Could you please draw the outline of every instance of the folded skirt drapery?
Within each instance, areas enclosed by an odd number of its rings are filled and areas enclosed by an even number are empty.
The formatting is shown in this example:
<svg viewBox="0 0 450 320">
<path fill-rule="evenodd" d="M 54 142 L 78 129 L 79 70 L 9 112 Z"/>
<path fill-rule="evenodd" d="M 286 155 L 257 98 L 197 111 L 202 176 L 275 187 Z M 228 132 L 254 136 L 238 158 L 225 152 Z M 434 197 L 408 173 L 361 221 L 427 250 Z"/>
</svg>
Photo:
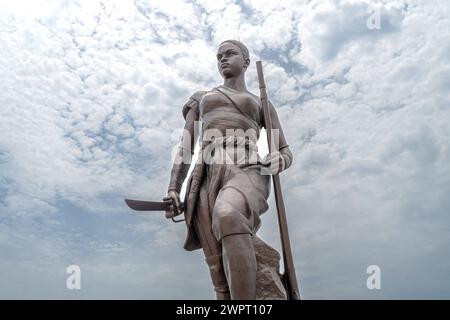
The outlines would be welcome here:
<svg viewBox="0 0 450 320">
<path fill-rule="evenodd" d="M 227 235 L 245 233 L 254 235 L 260 226 L 260 217 L 268 208 L 267 200 L 270 192 L 270 175 L 263 174 L 261 159 L 257 152 L 256 144 L 254 140 L 241 137 L 217 137 L 203 144 L 202 149 L 208 154 L 203 153 L 203 159 L 196 163 L 188 181 L 185 198 L 186 209 L 185 214 L 188 231 L 184 247 L 188 251 L 199 249 L 205 246 L 205 242 L 219 241 Z M 246 161 L 239 160 L 240 147 L 249 151 L 256 152 L 256 160 Z M 253 157 L 252 152 L 246 152 L 245 157 Z M 216 250 L 213 248 L 203 248 L 206 252 Z"/>
</svg>

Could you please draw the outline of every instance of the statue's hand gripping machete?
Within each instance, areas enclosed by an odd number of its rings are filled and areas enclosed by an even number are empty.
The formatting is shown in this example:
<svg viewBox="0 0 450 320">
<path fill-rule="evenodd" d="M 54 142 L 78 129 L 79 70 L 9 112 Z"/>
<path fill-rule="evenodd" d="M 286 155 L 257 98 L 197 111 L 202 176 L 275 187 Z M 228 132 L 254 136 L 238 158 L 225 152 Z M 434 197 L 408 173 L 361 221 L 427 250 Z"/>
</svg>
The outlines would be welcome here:
<svg viewBox="0 0 450 320">
<path fill-rule="evenodd" d="M 171 218 L 175 222 L 180 222 L 185 221 L 185 219 L 175 220 L 174 217 L 179 215 L 184 212 L 184 202 L 181 202 L 180 210 L 176 214 L 175 212 L 172 198 L 168 197 L 164 197 L 162 202 L 154 201 L 133 200 L 129 199 L 125 199 L 126 204 L 132 209 L 138 211 L 165 211 L 166 218 Z"/>
</svg>

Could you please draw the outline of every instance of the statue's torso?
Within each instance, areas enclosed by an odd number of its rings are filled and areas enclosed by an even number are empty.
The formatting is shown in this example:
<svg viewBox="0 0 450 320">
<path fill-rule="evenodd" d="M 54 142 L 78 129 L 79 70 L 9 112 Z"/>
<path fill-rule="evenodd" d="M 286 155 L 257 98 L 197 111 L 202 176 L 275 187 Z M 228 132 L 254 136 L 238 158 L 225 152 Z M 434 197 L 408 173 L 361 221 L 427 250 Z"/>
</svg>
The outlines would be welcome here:
<svg viewBox="0 0 450 320">
<path fill-rule="evenodd" d="M 261 116 L 262 110 L 259 99 L 255 96 L 249 93 L 235 90 L 221 86 L 218 88 L 230 97 L 238 107 L 238 108 L 223 94 L 215 90 L 209 91 L 203 95 L 199 105 L 199 115 L 202 121 L 202 129 L 217 129 L 226 134 L 225 129 L 240 129 L 244 130 L 253 129 L 256 135 L 255 139 L 259 138 L 259 131 L 261 127 Z"/>
<path fill-rule="evenodd" d="M 259 123 L 261 108 L 259 100 L 249 93 L 236 91 L 231 89 L 224 89 L 224 87 L 220 87 L 219 89 L 222 90 L 233 99 L 235 103 L 243 107 L 253 118 L 253 119 Z M 200 105 L 200 116 L 213 110 L 217 107 L 226 106 L 234 107 L 230 101 L 222 93 L 212 90 L 206 93 L 202 98 Z"/>
</svg>

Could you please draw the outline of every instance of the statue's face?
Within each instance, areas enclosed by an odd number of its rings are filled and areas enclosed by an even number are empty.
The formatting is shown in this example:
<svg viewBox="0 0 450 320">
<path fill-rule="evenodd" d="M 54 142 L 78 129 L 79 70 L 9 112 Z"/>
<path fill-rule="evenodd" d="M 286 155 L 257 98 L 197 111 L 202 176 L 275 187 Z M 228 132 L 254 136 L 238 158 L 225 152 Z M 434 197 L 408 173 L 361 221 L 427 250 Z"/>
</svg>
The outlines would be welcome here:
<svg viewBox="0 0 450 320">
<path fill-rule="evenodd" d="M 247 65 L 245 60 L 239 47 L 235 44 L 226 42 L 220 46 L 217 55 L 217 62 L 219 71 L 223 78 L 228 78 L 235 77 L 240 75 L 246 69 L 244 69 Z"/>
</svg>

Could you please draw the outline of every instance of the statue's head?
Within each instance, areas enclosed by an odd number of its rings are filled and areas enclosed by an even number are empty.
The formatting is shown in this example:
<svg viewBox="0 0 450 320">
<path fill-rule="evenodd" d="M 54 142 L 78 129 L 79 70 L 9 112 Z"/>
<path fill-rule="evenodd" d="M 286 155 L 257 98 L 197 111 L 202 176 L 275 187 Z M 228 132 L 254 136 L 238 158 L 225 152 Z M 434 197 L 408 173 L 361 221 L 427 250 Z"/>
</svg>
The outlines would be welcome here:
<svg viewBox="0 0 450 320">
<path fill-rule="evenodd" d="M 239 41 L 235 40 L 226 40 L 220 44 L 217 54 L 217 58 L 218 68 L 221 75 L 225 78 L 238 77 L 241 73 L 245 72 L 250 63 L 249 52 L 247 48 L 244 44 Z"/>
</svg>

